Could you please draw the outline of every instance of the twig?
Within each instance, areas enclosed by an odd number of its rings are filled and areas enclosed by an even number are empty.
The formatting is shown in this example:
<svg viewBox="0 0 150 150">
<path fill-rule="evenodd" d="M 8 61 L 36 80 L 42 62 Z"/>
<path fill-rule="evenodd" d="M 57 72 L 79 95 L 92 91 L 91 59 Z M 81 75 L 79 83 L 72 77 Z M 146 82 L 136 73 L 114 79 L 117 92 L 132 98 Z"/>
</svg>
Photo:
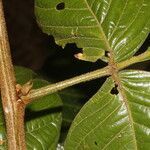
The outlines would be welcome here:
<svg viewBox="0 0 150 150">
<path fill-rule="evenodd" d="M 68 87 L 72 86 L 76 84 L 92 80 L 98 78 L 109 75 L 109 67 L 104 67 L 106 68 L 101 69 L 88 73 L 72 78 L 67 80 L 63 81 L 53 84 L 47 86 L 34 90 L 33 90 L 29 93 L 28 98 L 29 102 L 26 103 L 28 103 L 34 99 L 39 98 L 37 97 L 42 97 L 42 96 L 56 92 Z"/>
<path fill-rule="evenodd" d="M 4 113 L 5 118 L 7 135 L 8 145 L 8 149 L 11 150 L 25 150 L 24 131 L 24 106 L 21 104 L 17 102 L 17 97 L 15 85 L 16 84 L 15 79 L 15 77 L 13 67 L 11 60 L 10 48 L 9 45 L 7 33 L 6 28 L 6 24 L 5 22 L 3 9 L 2 0 L 0 0 L 0 84 L 1 90 L 2 102 Z"/>
<path fill-rule="evenodd" d="M 0 0 L 0 82 L 2 101 L 3 108 L 5 117 L 7 133 L 8 145 L 8 149 L 11 150 L 25 150 L 26 148 L 25 144 L 24 123 L 24 115 L 25 105 L 31 102 L 35 99 L 58 91 L 73 85 L 91 80 L 105 76 L 111 75 L 111 66 L 110 66 L 88 73 L 60 82 L 38 89 L 34 90 L 31 90 L 31 91 L 27 97 L 23 97 L 19 101 L 17 96 L 16 89 L 16 85 L 14 72 L 13 67 L 11 60 L 10 49 L 7 34 L 6 27 L 3 10 L 2 1 L 3 0 Z M 138 56 L 133 57 L 130 59 L 126 61 L 119 63 L 120 64 L 115 64 L 118 70 L 120 70 L 129 66 L 135 63 L 140 62 L 144 60 L 150 56 L 150 51 L 148 51 Z"/>
<path fill-rule="evenodd" d="M 117 67 L 120 69 L 122 69 L 134 64 L 137 63 L 144 61 L 150 60 L 150 47 L 148 50 L 141 54 L 137 56 L 135 56 L 129 59 L 119 63 L 118 65 L 117 63 Z"/>
<path fill-rule="evenodd" d="M 105 76 L 111 75 L 110 68 L 108 67 L 104 67 L 106 68 L 99 69 L 95 71 L 84 74 L 70 79 L 49 85 L 35 90 L 31 90 L 31 91 L 27 97 L 28 98 L 24 98 L 25 101 L 23 102 L 27 104 L 34 100 L 38 98 L 46 95 L 49 94 L 56 92 L 68 87 L 84 82 L 99 78 Z M 150 50 L 149 50 L 144 53 L 140 55 L 136 56 L 133 57 L 127 60 L 117 64 L 117 68 L 120 70 L 121 70 L 127 67 L 136 63 L 150 59 Z"/>
</svg>

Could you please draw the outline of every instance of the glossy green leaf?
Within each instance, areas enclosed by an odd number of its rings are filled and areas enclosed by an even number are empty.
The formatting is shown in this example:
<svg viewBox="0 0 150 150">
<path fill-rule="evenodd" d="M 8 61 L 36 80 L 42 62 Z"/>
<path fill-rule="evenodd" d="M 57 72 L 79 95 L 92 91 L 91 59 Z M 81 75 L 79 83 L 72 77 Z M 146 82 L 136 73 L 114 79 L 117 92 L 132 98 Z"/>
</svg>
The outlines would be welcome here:
<svg viewBox="0 0 150 150">
<path fill-rule="evenodd" d="M 150 144 L 150 83 L 150 73 L 142 71 L 136 71 L 133 70 L 129 71 L 124 71 L 119 74 L 120 78 L 120 84 L 118 89 L 115 89 L 115 85 L 111 78 L 107 79 L 107 80 L 100 90 L 92 97 L 90 101 L 88 101 L 78 114 L 73 123 L 68 134 L 65 145 L 65 150 L 111 150 L 117 150 L 115 149 L 122 150 L 149 150 Z M 119 94 L 116 93 L 119 89 Z"/>
<path fill-rule="evenodd" d="M 74 88 L 70 88 L 59 92 L 59 96 L 61 97 L 63 103 L 62 120 L 63 120 L 62 122 L 62 126 L 60 140 L 58 140 L 62 143 L 63 143 L 65 139 L 71 124 L 73 120 L 77 114 L 80 110 L 83 105 L 84 105 L 86 97 L 81 90 L 79 90 Z"/>
<path fill-rule="evenodd" d="M 63 102 L 63 125 L 66 126 L 70 126 L 70 125 L 72 122 L 74 118 L 78 112 L 81 108 L 84 103 L 85 97 L 86 97 L 81 91 L 76 89 L 70 88 L 71 89 L 67 89 L 59 92 L 59 94 Z"/>
<path fill-rule="evenodd" d="M 34 150 L 32 149 L 39 150 L 55 150 L 59 139 L 61 123 L 62 118 L 61 113 L 62 104 L 61 101 L 60 97 L 56 94 L 50 94 L 52 95 L 45 96 L 41 98 L 36 102 L 31 103 L 27 108 L 26 111 L 26 131 L 27 149 L 30 150 Z M 48 82 L 40 79 L 34 79 L 33 81 L 35 89 L 40 87 L 48 85 Z"/>
<path fill-rule="evenodd" d="M 27 149 L 30 150 L 54 150 L 56 149 L 60 134 L 60 130 L 61 126 L 62 118 L 61 114 L 62 104 L 60 97 L 56 94 L 50 94 L 52 95 L 45 96 L 41 98 L 36 101 L 36 100 L 27 106 L 25 119 L 26 127 L 25 125 L 26 131 L 26 141 Z M 17 79 L 17 83 L 23 84 L 29 81 L 29 80 L 33 80 L 33 88 L 35 89 L 49 84 L 50 83 L 44 80 L 35 78 L 38 76 L 32 71 L 32 70 L 20 67 L 16 67 L 15 70 Z M 3 117 L 2 110 L 1 109 L 0 115 L 0 139 L 4 140 L 5 142 L 1 145 L 0 149 L 6 149 L 6 136 Z"/>
<path fill-rule="evenodd" d="M 64 47 L 68 43 L 76 43 L 78 47 L 83 48 L 83 54 L 77 55 L 77 58 L 89 61 L 95 61 L 100 58 L 104 56 L 105 51 L 109 51 L 111 48 L 114 52 L 115 60 L 119 62 L 133 56 L 138 49 L 144 41 L 147 36 L 149 32 L 150 22 L 150 15 L 149 11 L 150 7 L 150 0 L 55 0 L 51 1 L 47 0 L 35 0 L 35 10 L 37 21 L 45 33 L 55 36 L 56 43 Z"/>
</svg>

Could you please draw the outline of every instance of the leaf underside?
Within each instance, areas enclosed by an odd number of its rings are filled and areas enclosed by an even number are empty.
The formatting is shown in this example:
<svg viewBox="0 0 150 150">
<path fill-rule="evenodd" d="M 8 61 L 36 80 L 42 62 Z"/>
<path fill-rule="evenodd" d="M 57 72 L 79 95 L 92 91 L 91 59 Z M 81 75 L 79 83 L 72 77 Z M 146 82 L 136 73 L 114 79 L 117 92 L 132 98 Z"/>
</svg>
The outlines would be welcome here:
<svg viewBox="0 0 150 150">
<path fill-rule="evenodd" d="M 112 49 L 114 52 L 115 61 L 118 62 L 125 60 L 133 56 L 142 44 L 147 36 L 149 32 L 150 22 L 150 15 L 149 11 L 150 7 L 150 0 L 57 0 L 53 1 L 45 0 L 35 0 L 35 10 L 37 21 L 44 32 L 55 37 L 56 43 L 64 47 L 67 43 L 76 43 L 78 47 L 83 48 L 83 54 L 77 55 L 78 58 L 83 60 L 90 61 L 95 61 L 100 58 L 103 59 L 105 51 L 109 51 Z"/>
<path fill-rule="evenodd" d="M 105 56 L 106 51 L 111 51 L 114 58 L 110 58 L 116 62 L 120 62 L 132 57 L 143 43 L 149 33 L 150 21 L 150 15 L 149 11 L 150 7 L 150 0 L 71 0 L 57 0 L 50 2 L 47 0 L 36 0 L 35 9 L 37 20 L 43 31 L 48 34 L 54 36 L 56 43 L 64 47 L 68 43 L 76 43 L 78 47 L 83 48 L 83 53 L 76 55 L 77 58 L 88 61 L 95 61 L 98 59 L 107 60 Z M 150 119 L 149 114 L 150 108 L 149 103 L 150 105 L 150 73 L 139 71 L 126 71 L 116 74 L 116 78 L 118 83 L 118 88 L 114 83 L 113 79 L 110 77 L 105 83 L 101 89 L 81 110 L 76 117 L 71 127 L 65 143 L 65 150 L 83 149 L 89 150 L 118 149 L 122 150 L 126 149 L 133 150 L 148 150 L 150 145 L 149 143 L 150 139 L 149 132 L 150 134 Z"/>
<path fill-rule="evenodd" d="M 72 125 L 66 140 L 65 146 L 65 150 L 73 150 L 78 149 L 78 150 L 82 149 L 91 150 L 91 149 L 96 150 L 117 150 L 115 149 L 124 150 L 148 150 L 150 146 L 150 118 L 149 114 L 150 110 L 150 73 L 142 71 L 137 71 L 132 70 L 128 71 L 124 71 L 119 74 L 121 84 L 122 88 L 120 91 L 118 88 L 118 94 L 112 92 L 113 88 L 115 87 L 114 83 L 111 78 L 108 78 L 104 85 L 102 87 L 84 106 L 76 117 Z"/>
<path fill-rule="evenodd" d="M 98 59 L 104 59 L 106 51 L 112 51 L 114 54 L 114 59 L 116 63 L 128 59 L 134 55 L 142 44 L 149 33 L 150 21 L 150 15 L 149 11 L 150 7 L 150 0 L 57 0 L 53 1 L 45 0 L 35 0 L 35 10 L 37 21 L 45 33 L 54 36 L 57 44 L 64 47 L 68 43 L 76 43 L 78 47 L 83 48 L 83 53 L 76 56 L 77 58 L 88 61 L 95 61 Z M 132 150 L 148 150 L 150 146 L 150 92 L 150 73 L 142 71 L 135 71 L 132 70 L 120 72 L 117 78 L 120 80 L 119 87 L 115 87 L 114 82 L 111 77 L 107 79 L 103 86 L 89 101 L 81 110 L 75 119 L 71 127 L 65 143 L 65 150 L 83 149 L 90 150 L 103 150 L 107 149 L 114 150 L 118 149 L 123 150 L 127 149 Z M 34 149 L 41 150 L 55 150 L 59 138 L 61 122 L 61 114 L 59 110 L 62 104 L 61 100 L 57 94 L 51 94 L 53 95 L 43 97 L 41 101 L 38 101 L 29 105 L 26 110 L 26 130 L 27 148 L 30 150 Z M 18 72 L 23 72 L 20 79 L 20 75 L 18 75 L 18 81 L 23 84 L 34 77 L 34 89 L 48 84 L 48 82 L 36 78 L 37 75 L 26 69 L 26 73 L 21 68 Z M 0 149 L 6 149 L 6 139 L 4 123 L 2 111 L 2 107 L 0 107 L 1 116 L 0 135 Z"/>
</svg>

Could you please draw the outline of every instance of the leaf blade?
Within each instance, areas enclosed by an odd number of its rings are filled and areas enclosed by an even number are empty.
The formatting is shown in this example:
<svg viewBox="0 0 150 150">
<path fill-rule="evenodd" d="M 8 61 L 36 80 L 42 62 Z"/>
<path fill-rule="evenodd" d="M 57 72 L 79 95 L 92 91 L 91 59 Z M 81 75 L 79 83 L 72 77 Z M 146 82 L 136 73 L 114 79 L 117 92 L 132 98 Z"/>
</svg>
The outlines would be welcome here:
<svg viewBox="0 0 150 150">
<path fill-rule="evenodd" d="M 56 149 L 59 138 L 62 119 L 61 112 L 62 103 L 60 97 L 56 94 L 52 94 L 47 96 L 46 96 L 33 102 L 27 106 L 25 120 L 26 140 L 27 149 L 30 150 L 36 149 L 40 150 L 47 149 L 55 150 Z M 24 84 L 30 80 L 33 80 L 33 88 L 35 89 L 46 85 L 50 83 L 46 81 L 41 79 L 36 78 L 39 77 L 31 70 L 26 68 L 20 67 L 15 67 L 15 71 L 17 80 L 17 83 L 22 84 Z M 1 141 L 0 145 L 0 149 L 6 150 L 7 148 L 7 140 L 5 128 L 5 123 L 1 104 L 0 106 L 0 141 Z"/>
<path fill-rule="evenodd" d="M 55 150 L 56 147 L 59 139 L 61 124 L 62 118 L 61 113 L 61 109 L 62 105 L 60 97 L 56 94 L 52 94 L 52 95 L 45 96 L 32 103 L 27 106 L 26 113 L 26 136 L 27 148 L 28 150 L 37 149 L 41 150 L 46 149 L 50 149 Z M 45 86 L 49 84 L 48 82 L 40 79 L 34 79 L 33 81 L 34 85 L 33 88 L 35 89 L 40 87 Z"/>
<path fill-rule="evenodd" d="M 150 139 L 149 135 L 150 127 L 150 119 L 148 116 L 150 110 L 150 106 L 142 111 L 141 107 L 134 106 L 130 104 L 130 101 L 134 100 L 137 105 L 141 97 L 148 106 L 150 102 L 149 99 L 150 97 L 149 92 L 150 88 L 149 83 L 150 85 L 150 73 L 139 71 L 131 71 L 125 71 L 120 73 L 121 81 L 126 95 L 127 101 L 124 100 L 121 93 L 114 95 L 111 94 L 111 91 L 114 86 L 113 81 L 109 78 L 98 93 L 82 108 L 80 112 L 77 116 L 70 130 L 66 141 L 65 148 L 70 150 L 74 148 L 79 149 L 97 149 L 95 150 L 102 149 L 110 149 L 112 150 L 117 148 L 122 150 L 126 149 L 137 150 L 137 149 L 144 150 L 148 150 L 149 146 L 148 142 Z M 125 86 L 130 89 L 127 91 L 132 91 L 131 88 L 136 88 L 137 93 L 133 92 L 130 96 L 125 90 Z M 138 90 L 142 87 L 141 91 L 145 91 L 138 94 L 141 95 L 136 97 L 138 91 L 136 85 L 139 85 Z M 137 124 L 142 126 L 143 131 L 138 127 L 134 124 L 138 120 Z M 145 129 L 144 127 L 145 121 L 147 124 Z M 130 106 L 126 107 L 126 102 Z M 133 84 L 129 86 L 128 82 Z M 145 92 L 148 95 L 145 98 Z M 141 77 L 139 80 L 139 75 Z"/>
<path fill-rule="evenodd" d="M 149 0 L 142 1 L 138 0 L 138 2 L 135 0 L 98 0 L 84 0 L 72 1 L 66 0 L 60 1 L 56 1 L 49 3 L 45 0 L 36 0 L 35 8 L 36 12 L 37 20 L 40 26 L 44 26 L 42 28 L 44 32 L 55 36 L 56 43 L 64 47 L 68 43 L 76 43 L 78 47 L 83 48 L 83 54 L 76 57 L 84 60 L 91 61 L 95 61 L 100 58 L 103 59 L 105 51 L 110 51 L 111 48 L 114 52 L 115 60 L 118 62 L 125 60 L 133 56 L 142 44 L 146 38 L 149 32 L 149 28 L 150 22 L 148 18 L 150 17 L 149 13 L 150 4 Z M 59 12 L 56 8 L 57 4 L 62 2 L 65 4 L 65 8 Z"/>
</svg>

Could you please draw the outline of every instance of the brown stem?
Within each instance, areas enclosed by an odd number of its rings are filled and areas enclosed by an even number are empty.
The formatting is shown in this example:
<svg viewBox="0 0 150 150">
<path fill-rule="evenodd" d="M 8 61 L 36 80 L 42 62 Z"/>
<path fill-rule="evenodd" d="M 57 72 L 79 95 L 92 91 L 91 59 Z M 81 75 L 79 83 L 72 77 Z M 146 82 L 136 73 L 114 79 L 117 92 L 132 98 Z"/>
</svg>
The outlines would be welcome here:
<svg viewBox="0 0 150 150">
<path fill-rule="evenodd" d="M 11 150 L 25 150 L 24 131 L 24 107 L 21 103 L 17 102 L 17 97 L 15 84 L 16 84 L 14 72 L 13 67 L 11 60 L 11 57 L 9 44 L 7 35 L 6 26 L 5 22 L 3 9 L 2 0 L 0 0 L 0 82 L 1 92 L 2 102 L 4 113 L 5 118 L 7 135 L 8 145 L 8 149 Z"/>
</svg>

